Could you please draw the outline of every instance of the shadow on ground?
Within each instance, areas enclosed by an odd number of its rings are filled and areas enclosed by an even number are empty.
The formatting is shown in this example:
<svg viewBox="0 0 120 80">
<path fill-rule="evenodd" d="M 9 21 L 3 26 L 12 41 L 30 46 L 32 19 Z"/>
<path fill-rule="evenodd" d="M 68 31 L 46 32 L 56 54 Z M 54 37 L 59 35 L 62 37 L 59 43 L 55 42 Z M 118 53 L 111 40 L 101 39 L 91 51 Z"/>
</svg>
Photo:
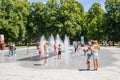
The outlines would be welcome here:
<svg viewBox="0 0 120 80">
<path fill-rule="evenodd" d="M 94 69 L 89 69 L 91 70 L 85 69 L 77 69 L 80 71 L 94 71 Z"/>
<path fill-rule="evenodd" d="M 44 56 L 43 58 L 42 56 L 40 60 L 39 55 L 36 56 L 28 57 L 20 59 L 17 59 L 17 61 L 39 61 L 44 59 Z M 49 54 L 51 55 L 47 58 L 49 58 L 53 56 L 58 55 L 56 54 Z"/>
</svg>

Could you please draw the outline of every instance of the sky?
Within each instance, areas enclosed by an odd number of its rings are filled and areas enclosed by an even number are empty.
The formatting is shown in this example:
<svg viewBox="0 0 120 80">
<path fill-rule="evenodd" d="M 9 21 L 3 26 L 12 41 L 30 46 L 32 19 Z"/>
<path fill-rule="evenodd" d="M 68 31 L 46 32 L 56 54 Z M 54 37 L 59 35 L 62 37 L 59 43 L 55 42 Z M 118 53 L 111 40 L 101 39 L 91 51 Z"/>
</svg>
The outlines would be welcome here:
<svg viewBox="0 0 120 80">
<path fill-rule="evenodd" d="M 76 0 L 79 1 L 83 6 L 85 11 L 86 11 L 90 8 L 93 3 L 98 2 L 100 3 L 103 9 L 104 9 L 104 2 L 107 0 Z M 28 0 L 31 2 L 41 2 L 46 3 L 48 1 L 46 0 Z"/>
</svg>

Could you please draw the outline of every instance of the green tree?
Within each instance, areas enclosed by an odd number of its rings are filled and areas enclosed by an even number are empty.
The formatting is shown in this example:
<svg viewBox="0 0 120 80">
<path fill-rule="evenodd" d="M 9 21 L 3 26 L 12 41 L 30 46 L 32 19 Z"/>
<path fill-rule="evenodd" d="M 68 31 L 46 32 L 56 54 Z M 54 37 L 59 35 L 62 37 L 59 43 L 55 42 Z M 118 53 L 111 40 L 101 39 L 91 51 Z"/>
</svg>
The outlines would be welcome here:
<svg viewBox="0 0 120 80">
<path fill-rule="evenodd" d="M 61 24 L 58 18 L 59 16 L 59 8 L 58 1 L 56 0 L 48 0 L 46 4 L 46 9 L 45 7 L 46 12 L 45 16 L 46 20 L 46 35 L 47 37 L 51 35 L 51 34 L 56 35 L 58 33 L 61 26 Z"/>
<path fill-rule="evenodd" d="M 96 2 L 97 3 L 94 3 L 88 11 L 87 16 L 87 23 L 88 21 L 87 27 L 88 31 L 87 34 L 87 38 L 94 39 L 101 39 L 103 36 L 103 20 L 104 16 L 103 18 L 104 14 L 104 11 L 101 6 L 101 4 Z"/>
<path fill-rule="evenodd" d="M 0 11 L 1 9 L 0 16 L 0 34 L 4 34 L 5 36 L 5 40 L 8 41 L 16 41 L 20 40 L 18 41 L 23 41 L 25 38 L 26 31 L 27 15 L 29 14 L 27 10 L 28 10 L 29 4 L 27 0 L 21 0 L 23 1 L 19 0 L 1 0 L 0 5 Z"/>
<path fill-rule="evenodd" d="M 61 27 L 61 31 L 62 35 L 63 35 L 67 34 L 70 38 L 71 39 L 75 38 L 76 37 L 80 36 L 82 29 L 81 25 L 82 21 L 82 16 L 84 11 L 83 7 L 80 3 L 75 0 L 60 0 L 60 18 L 59 16 L 60 22 L 61 22 L 63 26 Z"/>
<path fill-rule="evenodd" d="M 120 37 L 119 39 L 120 33 L 119 34 L 120 24 L 120 0 L 106 0 L 105 4 L 106 14 L 106 23 L 105 32 L 107 33 L 108 37 L 109 40 L 120 41 Z"/>
<path fill-rule="evenodd" d="M 45 23 L 46 25 L 45 16 L 46 11 L 45 13 L 45 7 L 43 3 L 39 2 L 35 3 L 37 2 L 33 3 L 32 2 L 29 10 L 29 12 L 28 21 L 26 29 L 27 29 L 27 36 L 26 34 L 27 38 L 26 40 L 29 41 L 34 41 L 39 39 L 42 34 L 44 34 L 45 30 Z"/>
</svg>

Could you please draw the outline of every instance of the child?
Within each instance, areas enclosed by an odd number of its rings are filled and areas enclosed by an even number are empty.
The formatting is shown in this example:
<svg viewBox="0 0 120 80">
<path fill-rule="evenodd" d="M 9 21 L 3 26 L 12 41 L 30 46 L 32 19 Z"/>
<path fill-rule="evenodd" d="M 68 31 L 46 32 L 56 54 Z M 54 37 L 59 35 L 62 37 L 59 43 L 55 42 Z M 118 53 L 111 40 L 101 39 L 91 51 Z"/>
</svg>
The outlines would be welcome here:
<svg viewBox="0 0 120 80">
<path fill-rule="evenodd" d="M 56 55 L 56 44 L 54 44 L 54 52 Z"/>
<path fill-rule="evenodd" d="M 61 45 L 59 43 L 58 48 L 58 59 L 61 59 Z"/>
<path fill-rule="evenodd" d="M 87 59 L 87 63 L 86 61 L 87 66 L 87 70 L 90 70 L 90 59 L 92 55 L 92 50 L 90 46 L 89 45 L 87 51 L 86 49 Z"/>
<path fill-rule="evenodd" d="M 42 55 L 42 51 L 41 48 L 38 48 L 39 58 L 40 61 Z"/>
<path fill-rule="evenodd" d="M 7 56 L 13 56 L 14 51 L 13 44 L 14 43 L 10 43 L 8 48 L 9 50 L 9 55 Z"/>
</svg>

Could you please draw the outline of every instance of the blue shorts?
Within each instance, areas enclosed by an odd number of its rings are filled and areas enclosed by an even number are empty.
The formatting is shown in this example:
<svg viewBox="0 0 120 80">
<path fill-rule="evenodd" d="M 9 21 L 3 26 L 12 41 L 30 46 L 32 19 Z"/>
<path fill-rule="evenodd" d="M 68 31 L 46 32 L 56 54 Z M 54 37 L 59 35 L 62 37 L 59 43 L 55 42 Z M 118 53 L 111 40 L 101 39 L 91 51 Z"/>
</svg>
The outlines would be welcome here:
<svg viewBox="0 0 120 80">
<path fill-rule="evenodd" d="M 90 53 L 88 53 L 87 56 L 89 58 L 91 58 L 92 54 Z"/>
</svg>

